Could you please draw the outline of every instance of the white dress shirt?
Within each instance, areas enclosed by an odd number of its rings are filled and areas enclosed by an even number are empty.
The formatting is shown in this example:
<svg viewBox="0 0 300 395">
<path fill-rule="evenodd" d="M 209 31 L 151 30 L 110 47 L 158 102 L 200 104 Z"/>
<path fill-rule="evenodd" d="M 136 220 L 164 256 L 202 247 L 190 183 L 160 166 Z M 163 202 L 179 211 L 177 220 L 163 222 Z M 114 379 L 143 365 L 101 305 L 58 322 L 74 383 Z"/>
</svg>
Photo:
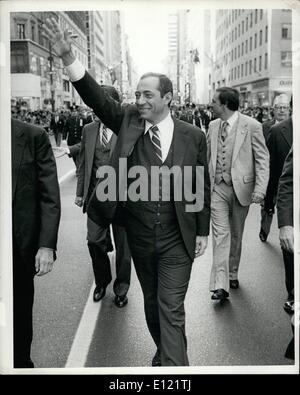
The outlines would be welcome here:
<svg viewBox="0 0 300 395">
<path fill-rule="evenodd" d="M 159 130 L 157 133 L 159 136 L 161 145 L 162 159 L 163 163 L 166 159 L 168 155 L 172 141 L 174 129 L 174 123 L 170 113 L 170 111 L 165 119 L 156 124 Z M 149 129 L 154 125 L 147 121 L 145 123 L 145 135 L 149 130 L 151 140 L 152 140 L 153 132 Z"/>
</svg>

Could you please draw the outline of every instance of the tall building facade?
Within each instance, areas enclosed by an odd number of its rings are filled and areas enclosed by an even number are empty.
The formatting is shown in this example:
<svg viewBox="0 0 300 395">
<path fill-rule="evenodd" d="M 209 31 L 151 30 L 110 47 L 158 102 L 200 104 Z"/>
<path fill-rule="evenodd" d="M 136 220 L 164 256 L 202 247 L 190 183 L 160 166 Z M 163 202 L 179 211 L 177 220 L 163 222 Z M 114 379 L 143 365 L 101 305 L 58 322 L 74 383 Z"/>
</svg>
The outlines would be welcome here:
<svg viewBox="0 0 300 395">
<path fill-rule="evenodd" d="M 271 105 L 275 96 L 280 93 L 291 95 L 292 91 L 292 20 L 291 9 L 223 9 L 216 12 L 215 60 L 213 64 L 212 79 L 212 85 L 213 91 L 221 86 L 231 86 L 239 90 L 241 97 L 241 106 Z"/>
<path fill-rule="evenodd" d="M 95 78 L 98 83 L 104 82 L 105 78 L 106 67 L 105 50 L 104 48 L 105 44 L 105 32 L 103 12 L 97 11 L 86 11 L 86 36 L 87 44 L 88 66 L 88 70 L 91 75 Z"/>
<path fill-rule="evenodd" d="M 74 104 L 81 104 L 83 103 L 71 84 L 67 76 L 60 60 L 53 51 L 49 41 L 42 33 L 42 25 L 48 17 L 52 17 L 56 19 L 62 28 L 71 30 L 77 36 L 73 40 L 72 48 L 75 54 L 86 68 L 87 66 L 87 54 L 84 13 L 80 12 L 20 12 L 16 13 L 11 13 L 10 28 L 11 38 L 10 42 L 11 48 L 11 87 L 12 105 L 25 110 L 49 109 L 66 107 L 67 108 Z"/>
</svg>

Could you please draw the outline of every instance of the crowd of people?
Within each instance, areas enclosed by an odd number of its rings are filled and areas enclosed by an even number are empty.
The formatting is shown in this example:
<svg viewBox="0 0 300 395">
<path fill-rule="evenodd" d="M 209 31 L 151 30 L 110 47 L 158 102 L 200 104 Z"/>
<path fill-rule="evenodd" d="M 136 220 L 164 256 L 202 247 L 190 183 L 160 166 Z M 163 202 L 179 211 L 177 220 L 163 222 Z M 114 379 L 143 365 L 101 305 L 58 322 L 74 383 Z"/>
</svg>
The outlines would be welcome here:
<svg viewBox="0 0 300 395">
<path fill-rule="evenodd" d="M 94 302 L 98 302 L 105 297 L 106 288 L 112 279 L 107 253 L 112 249 L 109 228 L 112 223 L 118 259 L 116 265 L 117 277 L 114 284 L 115 305 L 122 309 L 128 302 L 127 294 L 130 283 L 130 262 L 132 258 L 143 295 L 145 317 L 149 332 L 156 346 L 156 352 L 152 360 L 152 366 L 188 366 L 184 303 L 194 259 L 202 256 L 207 248 L 210 225 L 212 229 L 212 265 L 208 289 L 211 293 L 211 299 L 225 304 L 231 293 L 240 287 L 239 270 L 245 221 L 252 203 L 262 205 L 262 222 L 259 239 L 266 243 L 268 234 L 265 222 L 274 212 L 278 189 L 281 195 L 277 206 L 280 245 L 283 253 L 287 299 L 283 308 L 290 314 L 294 314 L 293 242 L 293 190 L 291 174 L 292 160 L 285 164 L 285 156 L 291 157 L 292 141 L 292 106 L 284 94 L 274 99 L 273 118 L 256 108 L 241 110 L 239 106 L 239 91 L 229 87 L 218 88 L 209 106 L 187 103 L 182 107 L 172 106 L 173 89 L 171 80 L 163 74 L 149 73 L 142 75 L 136 88 L 136 104 L 123 107 L 114 88 L 98 85 L 73 54 L 67 32 L 63 33 L 54 19 L 48 19 L 44 28 L 64 66 L 74 87 L 88 107 L 93 109 L 94 115 L 83 118 L 76 107 L 66 119 L 64 112 L 52 113 L 48 129 L 55 135 L 56 146 L 53 151 L 72 157 L 77 169 L 77 185 L 75 202 L 87 215 L 87 243 L 93 266 L 96 285 L 93 296 Z M 56 257 L 56 244 L 60 213 L 60 201 L 55 162 L 50 143 L 42 129 L 33 125 L 12 120 L 13 180 L 13 212 L 19 208 L 14 217 L 13 235 L 14 255 L 14 309 L 15 321 L 14 346 L 15 367 L 34 367 L 30 355 L 32 332 L 33 278 L 51 271 Z M 193 169 L 189 179 L 180 180 L 186 189 L 179 202 L 175 194 L 178 190 L 178 177 L 171 178 L 168 199 L 163 194 L 164 172 L 156 180 L 151 169 L 164 167 L 170 170 L 176 165 L 185 175 L 185 168 Z M 153 198 L 150 192 L 143 199 L 135 187 L 139 179 L 128 176 L 137 166 L 143 167 L 146 184 L 155 186 L 158 195 Z M 100 170 L 109 166 L 115 173 L 115 180 L 119 181 L 112 198 L 102 199 L 106 178 Z M 203 185 L 201 209 L 194 209 L 194 192 L 198 184 L 199 168 L 203 169 Z M 34 186 L 27 200 L 21 193 L 29 177 Z M 22 160 L 32 164 L 32 157 L 38 164 L 39 172 L 35 172 L 35 166 L 19 166 Z M 293 358 L 292 340 L 286 357 Z M 62 138 L 67 140 L 68 148 L 59 146 Z M 127 182 L 126 199 L 122 187 L 122 180 Z M 15 148 L 19 143 L 26 151 L 26 155 Z M 34 221 L 28 222 L 25 215 L 30 212 Z M 125 158 L 127 162 L 126 168 L 118 166 Z M 37 187 L 41 193 L 34 193 Z"/>
</svg>

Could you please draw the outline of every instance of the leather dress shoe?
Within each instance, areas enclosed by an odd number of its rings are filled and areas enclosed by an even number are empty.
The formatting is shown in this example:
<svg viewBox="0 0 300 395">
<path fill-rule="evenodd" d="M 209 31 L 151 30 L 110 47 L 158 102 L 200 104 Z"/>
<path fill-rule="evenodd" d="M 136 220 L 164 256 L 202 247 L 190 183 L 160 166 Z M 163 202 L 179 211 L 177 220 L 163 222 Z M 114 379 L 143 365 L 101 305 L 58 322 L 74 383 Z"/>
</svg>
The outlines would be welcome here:
<svg viewBox="0 0 300 395">
<path fill-rule="evenodd" d="M 288 300 L 284 303 L 283 307 L 285 311 L 289 314 L 294 314 L 294 301 L 292 300 Z"/>
<path fill-rule="evenodd" d="M 261 229 L 259 233 L 259 237 L 262 242 L 266 242 L 267 240 L 268 235 L 267 235 L 263 229 Z"/>
<path fill-rule="evenodd" d="M 161 366 L 161 361 L 160 350 L 157 349 L 157 350 L 152 360 L 152 366 Z"/>
<path fill-rule="evenodd" d="M 230 288 L 233 289 L 238 289 L 239 287 L 239 282 L 236 278 L 236 280 L 230 280 Z"/>
<path fill-rule="evenodd" d="M 124 307 L 128 303 L 128 299 L 126 295 L 121 295 L 123 296 L 116 295 L 114 301 L 115 305 L 120 308 Z"/>
<path fill-rule="evenodd" d="M 225 300 L 228 296 L 229 298 L 229 293 L 227 292 L 223 289 L 216 289 L 218 290 L 214 291 L 213 296 L 212 294 L 211 299 L 216 300 Z"/>
<path fill-rule="evenodd" d="M 96 286 L 93 294 L 93 298 L 94 302 L 98 302 L 105 296 L 106 292 L 106 288 Z"/>
</svg>

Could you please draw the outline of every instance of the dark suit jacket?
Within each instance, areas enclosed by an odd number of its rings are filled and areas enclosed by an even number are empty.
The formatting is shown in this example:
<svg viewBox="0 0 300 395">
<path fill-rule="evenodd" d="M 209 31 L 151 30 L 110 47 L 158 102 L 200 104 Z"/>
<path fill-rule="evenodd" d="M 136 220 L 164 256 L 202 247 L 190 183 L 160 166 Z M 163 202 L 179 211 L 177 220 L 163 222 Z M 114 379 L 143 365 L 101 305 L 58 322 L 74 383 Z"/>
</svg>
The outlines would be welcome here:
<svg viewBox="0 0 300 395">
<path fill-rule="evenodd" d="M 192 166 L 192 180 L 189 186 L 195 192 L 196 174 L 196 166 L 204 166 L 204 202 L 203 209 L 197 213 L 185 211 L 186 205 L 192 203 L 186 201 L 184 193 L 181 201 L 174 201 L 177 218 L 182 236 L 186 247 L 191 259 L 194 259 L 195 245 L 196 235 L 204 236 L 209 234 L 210 208 L 210 183 L 207 162 L 207 145 L 204 133 L 200 133 L 198 128 L 187 123 L 174 119 L 174 144 L 173 165 L 177 165 L 183 170 L 184 166 Z M 119 158 L 126 158 L 130 156 L 138 139 L 144 132 L 145 121 L 141 119 L 135 105 L 130 105 L 126 107 L 122 107 L 119 103 L 111 98 L 96 82 L 87 72 L 82 79 L 73 83 L 79 94 L 87 105 L 92 108 L 105 125 L 118 135 L 116 145 L 110 161 L 116 172 L 118 185 L 119 176 L 122 179 L 127 178 L 127 174 L 119 174 Z M 90 201 L 88 209 L 88 214 L 92 220 L 100 225 L 106 225 L 114 220 L 117 208 L 117 202 L 99 202 L 94 194 Z"/>
<path fill-rule="evenodd" d="M 55 118 L 54 114 L 51 118 L 50 125 L 50 129 L 53 130 L 54 134 L 61 133 L 63 133 L 65 124 L 65 120 L 64 116 L 60 114 L 58 120 L 58 122 L 55 122 Z"/>
<path fill-rule="evenodd" d="M 60 196 L 57 175 L 56 165 L 49 139 L 45 131 L 41 128 L 12 119 L 11 124 L 12 166 L 12 197 L 13 235 L 14 245 L 17 247 L 24 258 L 34 258 L 39 247 L 47 247 L 56 250 L 57 236 L 60 218 Z"/>
<path fill-rule="evenodd" d="M 270 129 L 269 136 L 267 142 L 267 146 L 269 150 L 270 156 L 270 175 L 265 202 L 265 209 L 267 210 L 273 208 L 277 192 L 279 179 L 281 175 L 284 163 L 287 155 L 291 148 L 293 141 L 293 128 L 292 119 L 290 116 L 289 118 L 276 124 Z"/>
<path fill-rule="evenodd" d="M 77 187 L 76 196 L 83 197 L 84 201 L 84 205 L 83 208 L 85 213 L 87 201 L 87 197 L 89 190 L 91 179 L 94 156 L 97 138 L 99 138 L 99 132 L 100 122 L 93 122 L 84 126 L 82 133 L 82 139 L 80 144 L 80 148 L 78 174 Z M 117 139 L 117 135 L 113 134 L 111 139 L 111 143 L 110 154 L 111 154 L 115 146 Z M 76 147 L 79 145 L 75 145 L 74 148 Z M 70 156 L 71 154 L 71 148 L 70 150 Z"/>
<path fill-rule="evenodd" d="M 265 141 L 267 142 L 269 135 L 269 133 L 271 128 L 275 123 L 275 119 L 273 119 L 262 123 L 263 132 L 264 138 L 265 136 Z"/>
<path fill-rule="evenodd" d="M 278 227 L 280 228 L 284 226 L 293 226 L 293 149 L 292 147 L 289 153 L 286 158 L 283 169 L 282 174 L 279 180 L 278 192 L 277 201 L 277 205 Z"/>
<path fill-rule="evenodd" d="M 79 117 L 70 116 L 67 120 L 65 124 L 64 131 L 64 137 L 67 141 L 68 146 L 71 146 L 76 144 L 80 142 L 81 140 L 82 133 L 82 129 L 84 125 L 84 121 L 83 118 Z"/>
</svg>

